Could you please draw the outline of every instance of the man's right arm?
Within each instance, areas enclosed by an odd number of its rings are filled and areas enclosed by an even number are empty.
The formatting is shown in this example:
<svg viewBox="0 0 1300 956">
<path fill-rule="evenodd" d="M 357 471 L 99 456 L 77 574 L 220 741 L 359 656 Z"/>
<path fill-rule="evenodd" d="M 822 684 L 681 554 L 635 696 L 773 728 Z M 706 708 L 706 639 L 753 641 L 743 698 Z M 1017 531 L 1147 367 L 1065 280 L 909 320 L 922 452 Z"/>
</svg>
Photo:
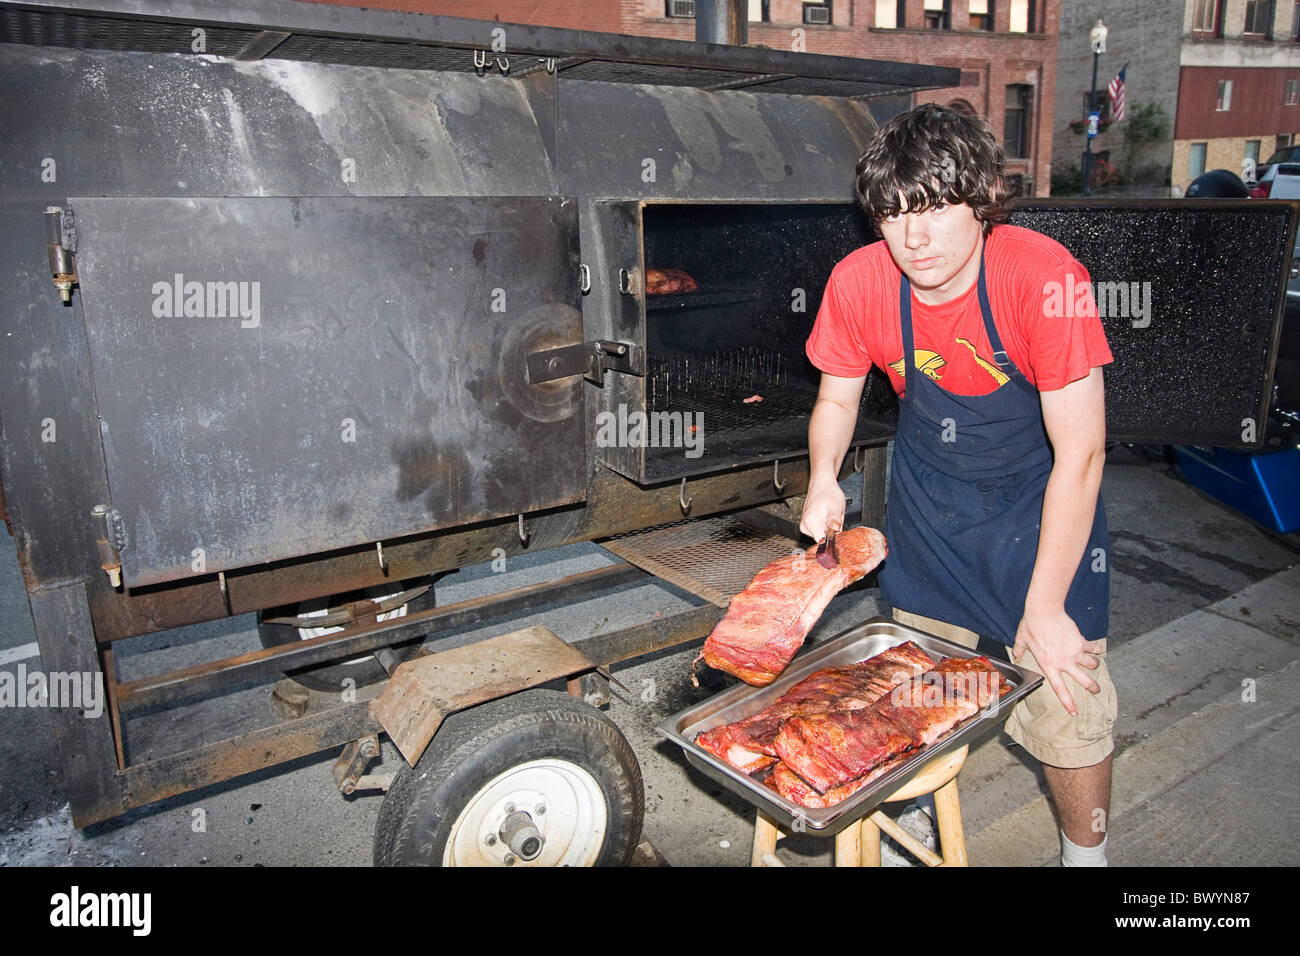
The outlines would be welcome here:
<svg viewBox="0 0 1300 956">
<path fill-rule="evenodd" d="M 811 415 L 809 434 L 810 477 L 799 530 L 816 541 L 824 537 L 828 522 L 834 519 L 842 523 L 845 510 L 845 498 L 837 479 L 839 468 L 849 447 L 858 416 L 866 375 L 851 378 L 831 375 L 823 371 L 817 400 Z"/>
</svg>

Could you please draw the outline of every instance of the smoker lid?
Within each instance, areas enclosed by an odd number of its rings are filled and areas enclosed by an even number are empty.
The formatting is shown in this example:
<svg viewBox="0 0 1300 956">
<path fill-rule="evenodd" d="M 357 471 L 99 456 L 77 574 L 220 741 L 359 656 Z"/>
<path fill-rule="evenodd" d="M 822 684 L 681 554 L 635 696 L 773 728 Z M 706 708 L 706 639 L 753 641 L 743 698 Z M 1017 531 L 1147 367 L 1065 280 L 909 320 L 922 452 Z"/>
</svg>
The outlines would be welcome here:
<svg viewBox="0 0 1300 956">
<path fill-rule="evenodd" d="M 273 58 L 382 67 L 468 72 L 477 70 L 474 53 L 491 51 L 496 30 L 504 30 L 506 75 L 517 78 L 553 67 L 562 79 L 689 87 L 710 90 L 744 89 L 749 92 L 840 97 L 875 97 L 957 85 L 960 71 L 953 68 L 552 28 L 286 0 L 263 0 L 252 9 L 234 0 L 183 0 L 142 4 L 135 0 L 0 0 L 0 42 L 101 50 L 193 53 L 194 28 L 203 28 L 204 53 L 246 60 Z M 487 55 L 487 69 L 500 75 L 494 55 Z"/>
</svg>

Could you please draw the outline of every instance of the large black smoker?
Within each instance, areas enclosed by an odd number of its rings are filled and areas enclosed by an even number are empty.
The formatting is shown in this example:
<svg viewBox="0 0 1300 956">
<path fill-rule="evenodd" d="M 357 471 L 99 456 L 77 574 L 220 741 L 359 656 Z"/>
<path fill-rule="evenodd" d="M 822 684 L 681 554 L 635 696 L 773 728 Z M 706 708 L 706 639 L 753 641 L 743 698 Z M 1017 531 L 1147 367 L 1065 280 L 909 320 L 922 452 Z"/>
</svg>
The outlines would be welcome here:
<svg viewBox="0 0 1300 956">
<path fill-rule="evenodd" d="M 768 548 L 796 547 L 788 506 L 806 485 L 806 421 L 818 379 L 801 354 L 827 275 L 840 257 L 874 237 L 852 202 L 852 168 L 865 139 L 918 90 L 955 84 L 957 70 L 304 4 L 96 1 L 0 3 L 0 269 L 0 422 L 5 516 L 18 551 L 46 671 L 103 673 L 111 704 L 100 721 L 63 708 L 54 714 L 75 823 L 85 826 L 161 798 L 339 746 L 335 775 L 343 792 L 377 783 L 365 772 L 386 732 L 409 763 L 391 783 L 375 844 L 378 862 L 621 862 L 637 845 L 642 809 L 640 770 L 617 729 L 585 701 L 608 665 L 706 635 L 745 574 L 721 582 L 704 574 L 752 532 Z M 1117 360 L 1107 380 L 1111 438 L 1246 447 L 1259 444 L 1272 372 L 1295 209 L 1284 202 L 1037 202 L 1018 209 L 1015 221 L 1059 238 L 1091 270 Z M 647 569 L 702 597 L 687 613 L 576 641 L 535 626 L 439 652 L 437 633 L 646 579 Z M 435 606 L 432 580 L 439 572 L 586 539 L 604 541 L 621 560 L 607 568 L 456 605 Z M 133 753 L 132 722 L 173 718 L 194 702 L 261 680 L 283 696 L 286 670 L 319 695 L 283 698 L 283 719 L 234 734 L 208 727 L 187 750 Z M 114 673 L 115 642 L 176 627 L 257 611 L 264 650 L 125 681 Z M 863 471 L 862 521 L 879 523 L 895 404 L 885 381 L 873 378 L 846 471 Z M 684 269 L 699 283 L 696 292 L 647 297 L 647 268 Z M 666 442 L 633 440 L 625 427 L 638 413 L 664 423 Z M 516 795 L 569 792 L 563 814 Z M 534 689 L 567 678 L 573 697 Z"/>
</svg>

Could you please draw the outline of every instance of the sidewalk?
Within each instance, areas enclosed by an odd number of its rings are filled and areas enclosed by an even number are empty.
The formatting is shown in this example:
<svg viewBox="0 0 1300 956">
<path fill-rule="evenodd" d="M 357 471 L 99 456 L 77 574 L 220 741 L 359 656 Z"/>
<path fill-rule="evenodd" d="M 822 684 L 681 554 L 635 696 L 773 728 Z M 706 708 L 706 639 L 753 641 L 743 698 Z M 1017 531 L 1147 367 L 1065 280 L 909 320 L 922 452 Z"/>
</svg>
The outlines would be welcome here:
<svg viewBox="0 0 1300 956">
<path fill-rule="evenodd" d="M 1109 658 L 1120 701 L 1108 854 L 1111 864 L 1144 866 L 1293 865 L 1300 861 L 1300 665 L 1300 568 L 1292 568 L 1119 646 Z M 959 779 L 971 862 L 986 865 L 1054 865 L 1059 855 L 1055 821 L 1038 774 L 1023 763 L 1023 753 L 1003 735 L 973 753 Z"/>
</svg>

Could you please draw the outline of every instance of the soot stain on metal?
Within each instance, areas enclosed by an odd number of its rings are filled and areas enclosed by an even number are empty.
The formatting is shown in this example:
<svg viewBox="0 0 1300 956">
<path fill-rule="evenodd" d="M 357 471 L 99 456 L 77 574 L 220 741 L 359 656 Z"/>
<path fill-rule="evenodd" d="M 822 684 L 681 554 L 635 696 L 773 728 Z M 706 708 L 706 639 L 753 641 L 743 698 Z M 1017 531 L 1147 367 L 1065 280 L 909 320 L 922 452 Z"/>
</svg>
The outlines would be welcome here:
<svg viewBox="0 0 1300 956">
<path fill-rule="evenodd" d="M 472 252 L 473 258 L 476 265 L 482 266 L 485 260 L 486 241 L 481 237 L 476 239 L 473 245 Z"/>
<path fill-rule="evenodd" d="M 431 432 L 416 436 L 397 439 L 391 448 L 391 457 L 399 472 L 395 497 L 400 502 L 408 502 L 423 494 L 427 509 L 435 515 L 444 516 L 459 510 L 454 499 L 458 479 L 469 480 L 472 473 L 468 459 L 460 450 L 438 448 Z"/>
</svg>

